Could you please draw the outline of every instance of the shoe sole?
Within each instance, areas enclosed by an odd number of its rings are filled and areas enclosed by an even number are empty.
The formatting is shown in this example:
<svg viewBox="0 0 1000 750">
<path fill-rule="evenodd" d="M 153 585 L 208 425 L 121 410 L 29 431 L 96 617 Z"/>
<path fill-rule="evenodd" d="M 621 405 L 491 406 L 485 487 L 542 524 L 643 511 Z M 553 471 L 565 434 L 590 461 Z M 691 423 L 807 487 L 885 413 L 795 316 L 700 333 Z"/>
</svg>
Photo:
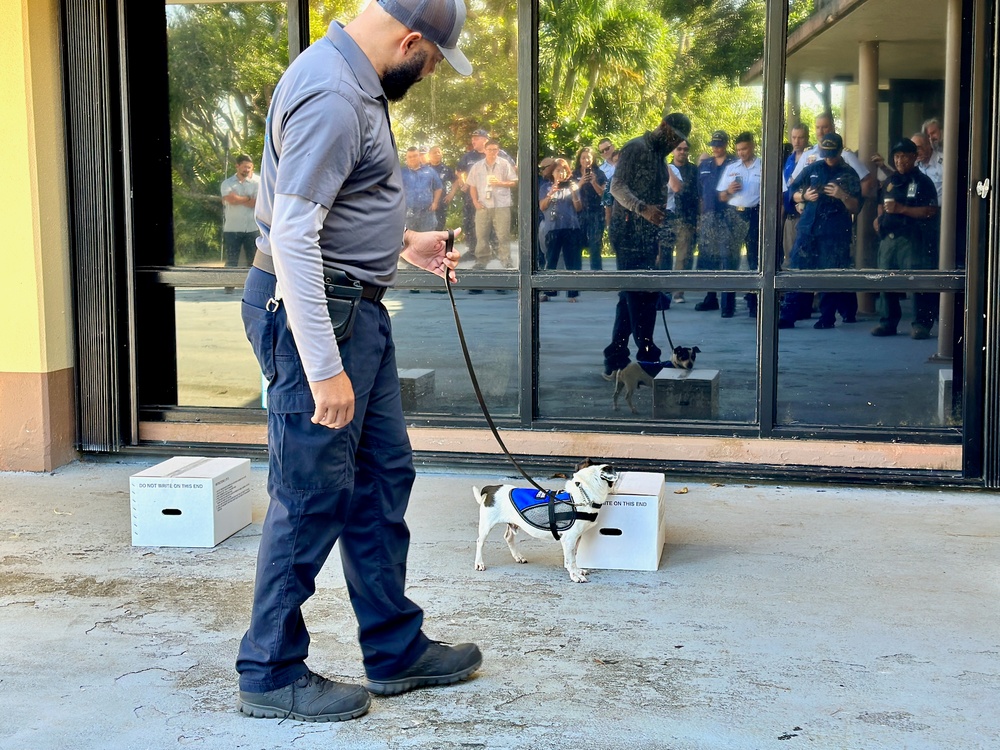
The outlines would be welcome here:
<svg viewBox="0 0 1000 750">
<path fill-rule="evenodd" d="M 392 681 L 380 681 L 366 680 L 364 686 L 370 693 L 383 696 L 395 695 L 423 687 L 440 686 L 450 685 L 465 680 L 481 667 L 482 657 L 476 663 L 459 671 L 447 675 L 425 676 L 414 676 Z"/>
<path fill-rule="evenodd" d="M 351 711 L 313 716 L 295 713 L 273 707 L 247 703 L 241 700 L 237 701 L 237 708 L 239 712 L 251 718 L 274 719 L 290 719 L 308 722 L 332 722 L 345 721 L 358 718 L 368 712 L 371 704 L 370 696 L 365 705 Z"/>
</svg>

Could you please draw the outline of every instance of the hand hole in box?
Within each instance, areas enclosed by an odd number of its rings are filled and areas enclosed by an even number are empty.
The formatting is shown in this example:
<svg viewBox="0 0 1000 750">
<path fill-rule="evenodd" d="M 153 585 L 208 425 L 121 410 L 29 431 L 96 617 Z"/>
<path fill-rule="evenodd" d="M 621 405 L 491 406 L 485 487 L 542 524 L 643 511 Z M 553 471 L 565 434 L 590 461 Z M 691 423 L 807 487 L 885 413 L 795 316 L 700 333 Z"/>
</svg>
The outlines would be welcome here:
<svg viewBox="0 0 1000 750">
<path fill-rule="evenodd" d="M 600 534 L 610 536 L 620 536 L 623 534 L 622 530 L 614 528 L 601 528 L 599 531 Z"/>
<path fill-rule="evenodd" d="M 169 515 L 178 516 L 182 514 L 182 510 L 178 509 L 167 508 L 162 510 L 162 515 Z"/>
</svg>

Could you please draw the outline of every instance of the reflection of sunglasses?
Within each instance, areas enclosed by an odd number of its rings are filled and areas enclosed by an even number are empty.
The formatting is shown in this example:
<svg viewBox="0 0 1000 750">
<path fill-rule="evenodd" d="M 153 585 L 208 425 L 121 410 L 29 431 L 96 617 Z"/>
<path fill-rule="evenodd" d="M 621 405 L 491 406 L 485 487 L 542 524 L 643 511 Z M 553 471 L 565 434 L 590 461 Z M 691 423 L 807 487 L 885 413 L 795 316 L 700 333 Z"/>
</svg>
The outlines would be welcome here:
<svg viewBox="0 0 1000 750">
<path fill-rule="evenodd" d="M 601 147 L 600 146 L 599 151 L 603 153 L 609 151 L 613 147 L 609 146 L 605 146 L 607 147 Z"/>
</svg>

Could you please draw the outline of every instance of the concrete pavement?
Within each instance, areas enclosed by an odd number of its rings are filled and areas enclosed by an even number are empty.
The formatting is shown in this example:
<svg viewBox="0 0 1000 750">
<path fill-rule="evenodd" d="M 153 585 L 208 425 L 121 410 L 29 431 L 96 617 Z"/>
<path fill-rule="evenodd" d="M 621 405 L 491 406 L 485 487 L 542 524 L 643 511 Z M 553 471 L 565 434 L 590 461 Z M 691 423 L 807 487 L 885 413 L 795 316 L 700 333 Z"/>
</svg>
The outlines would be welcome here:
<svg viewBox="0 0 1000 750">
<path fill-rule="evenodd" d="M 514 565 L 497 528 L 485 546 L 486 572 L 473 570 L 477 514 L 469 486 L 501 479 L 493 474 L 420 474 L 411 503 L 410 595 L 427 609 L 427 634 L 442 640 L 475 640 L 484 649 L 485 663 L 477 678 L 456 686 L 376 699 L 368 716 L 342 725 L 247 719 L 236 713 L 234 655 L 247 621 L 260 525 L 266 505 L 264 467 L 254 464 L 254 523 L 213 550 L 130 547 L 128 476 L 160 459 L 115 462 L 76 463 L 45 475 L 0 473 L 0 654 L 1 748 L 206 748 L 533 748 L 718 750 L 747 748 L 982 749 L 1000 747 L 1000 670 L 998 496 L 990 493 L 702 483 L 668 477 L 669 533 L 658 572 L 592 571 L 590 584 L 570 584 L 555 542 L 523 541 L 529 565 Z M 332 558 L 305 613 L 314 638 L 310 666 L 331 677 L 361 679 L 360 655 L 338 561 Z"/>
</svg>

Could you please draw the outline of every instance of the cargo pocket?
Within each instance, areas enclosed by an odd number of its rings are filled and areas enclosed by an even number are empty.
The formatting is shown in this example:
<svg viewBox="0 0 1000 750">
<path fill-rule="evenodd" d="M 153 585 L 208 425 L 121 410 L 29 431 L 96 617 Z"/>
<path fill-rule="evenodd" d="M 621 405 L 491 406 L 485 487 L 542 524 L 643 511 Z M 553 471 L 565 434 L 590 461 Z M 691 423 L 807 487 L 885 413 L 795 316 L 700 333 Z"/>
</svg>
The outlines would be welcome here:
<svg viewBox="0 0 1000 750">
<path fill-rule="evenodd" d="M 255 307 L 243 301 L 241 310 L 246 337 L 250 343 L 264 377 L 269 381 L 273 379 L 275 374 L 274 353 L 274 314 L 264 309 Z"/>
</svg>

